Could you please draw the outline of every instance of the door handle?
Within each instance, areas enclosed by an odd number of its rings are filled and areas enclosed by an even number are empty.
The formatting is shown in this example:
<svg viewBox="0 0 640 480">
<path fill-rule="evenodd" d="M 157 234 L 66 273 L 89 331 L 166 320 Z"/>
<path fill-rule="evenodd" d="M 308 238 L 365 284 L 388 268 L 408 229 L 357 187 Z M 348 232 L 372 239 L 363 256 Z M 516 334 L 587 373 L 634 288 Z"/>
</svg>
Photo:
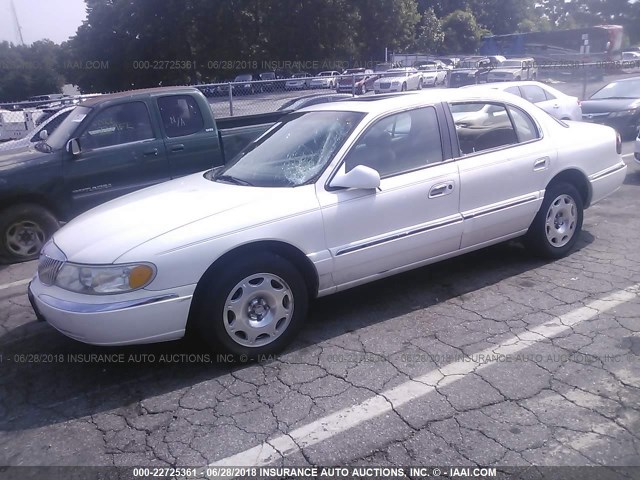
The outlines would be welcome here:
<svg viewBox="0 0 640 480">
<path fill-rule="evenodd" d="M 143 155 L 146 156 L 157 156 L 158 154 L 158 150 L 159 149 L 155 148 L 143 152 Z"/>
<path fill-rule="evenodd" d="M 454 183 L 453 181 L 449 181 L 444 183 L 434 185 L 430 190 L 428 198 L 433 198 L 443 196 L 448 194 L 453 191 Z"/>
<path fill-rule="evenodd" d="M 177 145 L 173 145 L 170 150 L 173 152 L 183 151 L 185 149 L 185 145 L 183 144 L 175 144 Z"/>
<path fill-rule="evenodd" d="M 538 171 L 545 170 L 548 166 L 549 158 L 547 157 L 543 157 L 538 159 L 534 161 L 533 169 L 534 171 Z"/>
<path fill-rule="evenodd" d="M 558 109 L 559 108 L 559 104 L 555 104 L 554 103 L 553 108 Z"/>
</svg>

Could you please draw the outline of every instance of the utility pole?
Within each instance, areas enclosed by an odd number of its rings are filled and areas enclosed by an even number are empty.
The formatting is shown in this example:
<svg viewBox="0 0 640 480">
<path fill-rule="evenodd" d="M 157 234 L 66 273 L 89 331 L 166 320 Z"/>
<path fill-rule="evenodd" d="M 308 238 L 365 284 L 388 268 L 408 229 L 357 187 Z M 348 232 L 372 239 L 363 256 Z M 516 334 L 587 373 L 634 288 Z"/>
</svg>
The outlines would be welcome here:
<svg viewBox="0 0 640 480">
<path fill-rule="evenodd" d="M 17 31 L 21 45 L 25 44 L 23 39 L 22 30 L 20 25 L 15 7 L 13 0 L 10 0 L 10 4 L 15 24 L 15 27 Z"/>
</svg>

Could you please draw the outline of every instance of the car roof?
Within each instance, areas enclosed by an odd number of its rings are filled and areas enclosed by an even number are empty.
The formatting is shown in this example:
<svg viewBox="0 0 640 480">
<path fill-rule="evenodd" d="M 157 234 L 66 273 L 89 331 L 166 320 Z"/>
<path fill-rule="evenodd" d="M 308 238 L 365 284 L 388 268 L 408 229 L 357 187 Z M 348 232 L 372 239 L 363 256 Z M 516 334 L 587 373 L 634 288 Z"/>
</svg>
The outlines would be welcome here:
<svg viewBox="0 0 640 480">
<path fill-rule="evenodd" d="M 557 97 L 572 97 L 558 90 L 552 86 L 536 81 L 531 80 L 529 81 L 521 81 L 499 82 L 492 82 L 484 84 L 472 85 L 460 87 L 460 89 L 467 90 L 484 90 L 503 91 L 510 87 L 517 86 L 537 86 L 545 89 Z"/>
<path fill-rule="evenodd" d="M 381 96 L 372 96 L 358 97 L 345 101 L 341 101 L 307 107 L 298 111 L 346 111 L 359 112 L 367 114 L 376 114 L 408 108 L 434 104 L 446 101 L 463 101 L 467 100 L 496 101 L 510 101 L 523 105 L 530 105 L 530 103 L 515 95 L 498 90 L 488 89 L 433 89 L 418 91 L 392 94 Z"/>
<path fill-rule="evenodd" d="M 123 98 L 131 98 L 153 96 L 160 95 L 166 93 L 176 94 L 185 93 L 194 93 L 200 91 L 194 87 L 173 87 L 160 87 L 126 91 L 101 95 L 84 100 L 80 105 L 90 107 L 105 102 Z"/>
<path fill-rule="evenodd" d="M 635 77 L 630 77 L 617 79 L 610 82 L 609 83 L 609 84 L 614 83 L 622 82 L 635 81 L 640 80 L 640 76 L 633 76 Z"/>
</svg>

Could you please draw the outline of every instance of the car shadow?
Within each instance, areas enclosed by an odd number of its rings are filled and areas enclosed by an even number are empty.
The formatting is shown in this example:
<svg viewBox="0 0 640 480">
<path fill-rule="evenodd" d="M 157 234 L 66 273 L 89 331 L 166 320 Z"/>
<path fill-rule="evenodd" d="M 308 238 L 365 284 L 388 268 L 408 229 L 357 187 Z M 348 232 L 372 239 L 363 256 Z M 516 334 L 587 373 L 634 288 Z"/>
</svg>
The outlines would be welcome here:
<svg viewBox="0 0 640 480">
<path fill-rule="evenodd" d="M 640 170 L 637 170 L 628 172 L 623 183 L 627 185 L 640 185 Z"/>
<path fill-rule="evenodd" d="M 185 389 L 253 366 L 245 363 L 232 362 L 224 355 L 209 352 L 206 346 L 196 338 L 151 345 L 119 347 L 95 347 L 70 340 L 47 325 L 37 329 L 29 322 L 0 337 L 0 430 L 15 431 L 52 425 L 124 407 L 140 410 L 148 399 Z M 312 304 L 308 320 L 299 337 L 285 353 L 302 352 L 321 342 L 476 291 L 545 265 L 546 261 L 533 257 L 517 241 L 501 244 L 316 300 Z M 591 244 L 595 238 L 587 231 L 583 231 L 576 246 L 576 252 Z M 523 280 L 520 285 L 526 289 L 532 282 Z"/>
</svg>

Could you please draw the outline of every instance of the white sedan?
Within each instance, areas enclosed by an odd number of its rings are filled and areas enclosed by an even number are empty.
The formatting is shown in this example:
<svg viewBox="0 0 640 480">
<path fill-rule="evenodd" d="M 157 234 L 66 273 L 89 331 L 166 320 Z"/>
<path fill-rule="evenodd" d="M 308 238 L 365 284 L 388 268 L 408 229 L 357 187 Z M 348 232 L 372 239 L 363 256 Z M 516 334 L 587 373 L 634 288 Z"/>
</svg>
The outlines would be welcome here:
<svg viewBox="0 0 640 480">
<path fill-rule="evenodd" d="M 582 110 L 579 99 L 576 97 L 567 95 L 554 88 L 540 82 L 532 81 L 507 82 L 502 82 L 468 86 L 464 88 L 501 90 L 524 98 L 558 119 L 565 120 L 582 121 Z"/>
<path fill-rule="evenodd" d="M 335 89 L 336 85 L 337 79 L 341 74 L 337 71 L 325 71 L 318 73 L 318 75 L 310 81 L 310 88 L 324 88 Z"/>
<path fill-rule="evenodd" d="M 520 236 L 534 252 L 552 259 L 569 254 L 580 234 L 585 209 L 619 189 L 626 175 L 619 137 L 612 128 L 588 123 L 561 123 L 519 97 L 501 92 L 454 89 L 332 103 L 303 109 L 284 117 L 225 167 L 167 182 L 120 198 L 81 215 L 59 230 L 43 248 L 37 273 L 27 290 L 36 314 L 65 335 L 84 342 L 101 345 L 137 344 L 178 339 L 193 330 L 213 347 L 249 357 L 276 352 L 286 346 L 304 323 L 310 300 Z M 486 120 L 472 127 L 453 124 L 459 112 L 486 110 Z"/>
<path fill-rule="evenodd" d="M 422 75 L 416 68 L 408 67 L 403 67 L 399 68 L 393 68 L 383 73 L 381 77 L 374 82 L 374 89 L 375 93 L 381 93 L 398 92 L 412 90 L 418 90 L 422 89 L 423 83 Z"/>
</svg>

